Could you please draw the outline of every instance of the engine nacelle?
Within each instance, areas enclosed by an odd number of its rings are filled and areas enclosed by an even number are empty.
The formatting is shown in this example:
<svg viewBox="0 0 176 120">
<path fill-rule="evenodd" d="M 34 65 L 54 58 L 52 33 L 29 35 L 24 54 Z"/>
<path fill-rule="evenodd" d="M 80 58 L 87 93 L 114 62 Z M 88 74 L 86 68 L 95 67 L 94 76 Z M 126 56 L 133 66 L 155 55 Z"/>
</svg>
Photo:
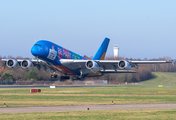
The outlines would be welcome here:
<svg viewBox="0 0 176 120">
<path fill-rule="evenodd" d="M 9 59 L 6 63 L 6 65 L 10 68 L 18 68 L 19 66 L 19 62 L 18 64 L 17 60 L 13 59 Z"/>
<path fill-rule="evenodd" d="M 23 60 L 21 63 L 21 67 L 24 69 L 32 69 L 33 67 L 33 63 L 29 60 Z"/>
<path fill-rule="evenodd" d="M 95 72 L 100 70 L 100 68 L 98 64 L 94 61 L 90 60 L 91 61 L 87 61 L 85 65 L 88 70 L 89 68 L 92 72 L 96 73 Z"/>
<path fill-rule="evenodd" d="M 130 70 L 131 68 L 131 66 L 129 62 L 125 60 L 123 60 L 118 63 L 118 67 L 121 69 Z"/>
</svg>

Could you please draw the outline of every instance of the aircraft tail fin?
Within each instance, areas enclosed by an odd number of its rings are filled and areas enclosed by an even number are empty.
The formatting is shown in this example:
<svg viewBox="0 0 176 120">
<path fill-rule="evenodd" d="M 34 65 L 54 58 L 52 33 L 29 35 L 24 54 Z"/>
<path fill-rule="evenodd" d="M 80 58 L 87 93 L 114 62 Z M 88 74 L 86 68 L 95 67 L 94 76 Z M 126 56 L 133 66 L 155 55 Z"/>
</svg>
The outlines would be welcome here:
<svg viewBox="0 0 176 120">
<path fill-rule="evenodd" d="M 106 53 L 109 43 L 110 39 L 109 38 L 105 38 L 103 42 L 94 56 L 92 60 L 104 60 Z"/>
</svg>

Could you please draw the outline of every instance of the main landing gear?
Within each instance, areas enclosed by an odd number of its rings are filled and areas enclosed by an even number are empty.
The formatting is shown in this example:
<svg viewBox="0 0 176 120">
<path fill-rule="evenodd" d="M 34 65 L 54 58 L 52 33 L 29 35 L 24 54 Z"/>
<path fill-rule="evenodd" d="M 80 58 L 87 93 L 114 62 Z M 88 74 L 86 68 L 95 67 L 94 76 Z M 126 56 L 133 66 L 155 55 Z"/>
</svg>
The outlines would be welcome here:
<svg viewBox="0 0 176 120">
<path fill-rule="evenodd" d="M 74 76 L 72 76 L 72 81 L 76 80 L 80 80 L 83 81 L 85 76 L 83 75 L 82 70 L 82 69 L 79 70 L 80 72 L 81 73 Z"/>
<path fill-rule="evenodd" d="M 75 76 L 69 77 L 71 76 L 64 75 L 66 76 L 61 76 L 60 79 L 60 81 L 64 81 L 70 79 L 71 77 L 72 81 L 77 80 L 84 80 L 84 76 L 77 75 Z M 55 73 L 55 71 L 52 76 L 51 74 L 51 79 L 57 79 L 58 77 Z"/>
<path fill-rule="evenodd" d="M 64 75 L 66 76 L 61 76 L 60 79 L 60 81 L 64 81 L 65 80 L 70 79 L 70 76 Z M 55 79 L 59 77 L 55 74 L 55 71 L 52 76 L 51 74 L 51 79 Z"/>
<path fill-rule="evenodd" d="M 77 80 L 83 81 L 84 79 L 84 77 L 82 76 L 73 76 L 72 79 L 72 81 Z"/>
<path fill-rule="evenodd" d="M 51 79 L 56 79 L 57 77 L 57 75 L 55 75 L 55 71 L 53 75 L 51 75 Z"/>
<path fill-rule="evenodd" d="M 57 77 L 57 75 L 51 75 L 52 80 L 53 79 L 56 79 Z"/>
<path fill-rule="evenodd" d="M 62 81 L 70 79 L 70 76 L 61 76 L 60 79 L 60 81 Z"/>
</svg>

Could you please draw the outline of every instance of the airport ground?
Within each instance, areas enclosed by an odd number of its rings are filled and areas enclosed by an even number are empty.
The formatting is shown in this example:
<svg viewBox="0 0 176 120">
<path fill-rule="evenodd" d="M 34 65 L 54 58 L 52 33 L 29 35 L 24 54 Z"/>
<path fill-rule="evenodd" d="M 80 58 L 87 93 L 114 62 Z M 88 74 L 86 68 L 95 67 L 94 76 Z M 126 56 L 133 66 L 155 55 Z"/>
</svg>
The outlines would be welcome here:
<svg viewBox="0 0 176 120">
<path fill-rule="evenodd" d="M 60 120 L 95 120 L 105 120 L 103 119 L 112 120 L 117 120 L 115 119 L 122 120 L 141 120 L 145 119 L 150 120 L 175 120 L 176 116 L 175 114 L 176 110 L 176 109 L 168 109 L 154 110 L 149 109 L 147 110 L 142 109 L 138 110 L 110 110 L 92 111 L 80 111 L 62 112 L 48 112 L 44 113 L 40 112 L 34 113 L 26 113 L 8 114 L 0 114 L 0 120 L 6 120 L 10 119 L 11 120 L 15 119 L 22 120 L 35 120 L 42 119 Z"/>
<path fill-rule="evenodd" d="M 176 106 L 176 87 L 161 87 L 132 86 L 120 87 L 84 87 L 52 88 L 54 89 L 48 88 L 42 88 L 42 93 L 30 93 L 30 88 L 0 88 L 0 101 L 1 111 L 9 109 L 7 108 L 12 108 L 12 111 L 16 111 L 20 108 L 27 109 L 24 107 L 35 106 L 46 106 L 42 109 L 50 109 L 46 112 L 38 111 L 40 112 L 28 113 L 29 112 L 23 113 L 15 113 L 11 112 L 7 113 L 0 113 L 1 116 L 0 119 L 169 119 L 175 119 L 176 115 L 175 116 L 176 108 L 168 107 L 168 105 L 172 106 Z M 108 106 L 106 108 L 100 107 L 101 109 L 96 110 L 96 105 L 107 105 L 111 106 L 120 105 L 134 105 L 129 109 L 124 109 L 125 107 L 120 108 L 120 106 L 116 106 L 119 110 L 114 109 L 110 110 L 107 110 Z M 52 106 L 56 107 L 56 108 L 61 106 L 66 109 L 66 106 L 71 106 L 70 110 L 57 112 L 53 110 Z M 154 106 L 151 108 L 141 108 L 137 105 Z M 75 106 L 79 106 L 82 105 L 82 109 L 78 109 L 78 111 L 74 111 L 78 108 Z M 163 104 L 167 106 L 165 109 L 161 107 Z M 87 111 L 88 106 L 90 109 L 90 111 Z M 6 107 L 4 107 L 4 103 L 6 103 Z"/>
<path fill-rule="evenodd" d="M 5 102 L 9 107 L 30 106 L 49 106 L 68 105 L 90 105 L 107 104 L 111 104 L 112 100 L 116 104 L 144 104 L 149 103 L 147 104 L 156 103 L 175 103 L 176 101 L 176 87 L 163 87 L 161 88 L 157 87 L 133 86 L 131 86 L 126 87 L 94 87 L 64 88 L 43 88 L 41 93 L 30 93 L 30 89 L 29 88 L 13 89 L 0 89 L 0 104 L 1 108 Z"/>
<path fill-rule="evenodd" d="M 35 86 L 21 86 L 20 88 L 17 86 L 0 86 L 0 119 L 33 119 L 31 120 L 38 119 L 135 119 L 171 119 L 175 120 L 176 116 L 176 87 L 174 83 L 175 79 L 174 74 L 166 73 L 156 73 L 157 77 L 152 80 L 146 81 L 141 84 L 143 85 L 115 85 L 97 86 L 59 86 L 53 89 L 39 86 L 34 87 L 41 88 L 42 92 L 40 93 L 30 93 L 30 88 Z M 163 83 L 163 87 L 158 87 L 158 84 L 160 84 Z M 86 108 L 90 108 L 89 112 Z M 4 108 L 4 103 L 7 105 Z"/>
</svg>

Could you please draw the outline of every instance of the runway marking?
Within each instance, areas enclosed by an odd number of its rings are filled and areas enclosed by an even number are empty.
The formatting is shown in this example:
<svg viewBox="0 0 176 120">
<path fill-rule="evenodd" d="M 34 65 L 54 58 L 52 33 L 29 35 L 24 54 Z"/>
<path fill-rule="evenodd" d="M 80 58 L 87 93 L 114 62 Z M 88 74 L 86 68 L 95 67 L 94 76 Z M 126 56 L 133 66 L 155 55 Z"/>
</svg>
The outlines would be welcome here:
<svg viewBox="0 0 176 120">
<path fill-rule="evenodd" d="M 145 109 L 176 109 L 176 104 L 174 103 L 168 103 L 166 104 L 133 104 L 117 105 L 82 105 L 66 106 L 56 106 L 40 107 L 8 107 L 0 108 L 0 113 L 24 113 L 41 112 L 56 112 L 73 111 L 87 111 L 87 107 L 88 109 L 89 107 L 90 111 L 97 110 L 128 110 Z"/>
</svg>

